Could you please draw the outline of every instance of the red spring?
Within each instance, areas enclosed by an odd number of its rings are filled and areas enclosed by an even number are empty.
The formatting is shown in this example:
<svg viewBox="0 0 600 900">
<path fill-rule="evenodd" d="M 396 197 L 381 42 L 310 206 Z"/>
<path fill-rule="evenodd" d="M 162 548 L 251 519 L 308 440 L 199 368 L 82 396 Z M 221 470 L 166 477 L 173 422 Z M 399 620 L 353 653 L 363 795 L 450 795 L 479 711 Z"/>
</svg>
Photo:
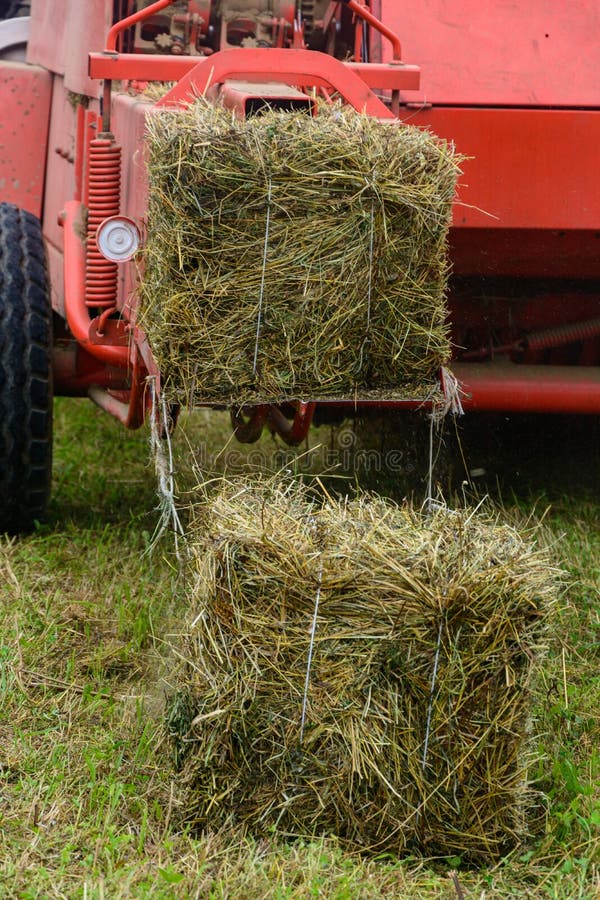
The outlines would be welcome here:
<svg viewBox="0 0 600 900">
<path fill-rule="evenodd" d="M 117 264 L 104 258 L 97 247 L 96 238 L 96 229 L 106 218 L 119 214 L 121 165 L 121 148 L 110 138 L 99 137 L 91 141 L 89 147 L 89 190 L 86 267 L 86 304 L 89 309 L 105 310 L 114 307 L 116 303 L 117 277 Z"/>
<path fill-rule="evenodd" d="M 527 349 L 536 351 L 549 349 L 574 343 L 583 342 L 600 336 L 600 318 L 570 323 L 535 333 L 530 334 L 524 341 Z"/>
</svg>

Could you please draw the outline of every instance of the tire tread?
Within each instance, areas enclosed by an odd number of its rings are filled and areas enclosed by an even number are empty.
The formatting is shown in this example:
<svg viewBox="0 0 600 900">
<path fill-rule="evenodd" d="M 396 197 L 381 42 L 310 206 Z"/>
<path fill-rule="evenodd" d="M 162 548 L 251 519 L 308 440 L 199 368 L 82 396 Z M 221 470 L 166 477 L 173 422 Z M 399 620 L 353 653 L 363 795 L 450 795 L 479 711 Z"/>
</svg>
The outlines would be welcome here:
<svg viewBox="0 0 600 900">
<path fill-rule="evenodd" d="M 36 520 L 43 518 L 49 497 L 52 453 L 52 425 L 51 310 L 45 252 L 40 223 L 33 215 L 11 204 L 0 202 L 0 530 L 15 533 L 31 529 Z"/>
</svg>

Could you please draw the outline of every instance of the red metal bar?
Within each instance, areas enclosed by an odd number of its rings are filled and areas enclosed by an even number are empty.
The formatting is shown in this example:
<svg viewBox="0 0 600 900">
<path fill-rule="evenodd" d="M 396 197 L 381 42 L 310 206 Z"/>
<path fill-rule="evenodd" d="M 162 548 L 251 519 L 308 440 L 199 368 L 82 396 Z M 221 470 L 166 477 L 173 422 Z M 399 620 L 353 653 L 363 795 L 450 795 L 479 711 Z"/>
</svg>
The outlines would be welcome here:
<svg viewBox="0 0 600 900">
<path fill-rule="evenodd" d="M 252 443 L 258 440 L 263 430 L 264 426 L 268 423 L 275 432 L 290 446 L 296 446 L 306 439 L 311 426 L 314 412 L 317 404 L 313 402 L 303 402 L 299 400 L 293 420 L 288 419 L 277 406 L 269 404 L 261 404 L 247 410 L 247 418 L 243 411 L 231 410 L 231 419 L 236 439 L 242 443 Z"/>
<path fill-rule="evenodd" d="M 381 119 L 395 118 L 392 113 L 355 73 L 348 69 L 337 59 L 316 51 L 283 49 L 236 48 L 222 51 L 202 60 L 163 97 L 157 102 L 157 108 L 177 105 L 193 96 L 203 96 L 210 86 L 221 83 L 230 78 L 254 81 L 276 80 L 299 86 L 310 85 L 332 87 L 356 110 Z"/>
<path fill-rule="evenodd" d="M 314 402 L 298 402 L 296 411 L 293 420 L 290 421 L 281 411 L 278 407 L 272 405 L 269 409 L 269 421 L 278 435 L 290 446 L 295 446 L 301 443 L 305 440 L 310 429 L 315 409 L 317 404 Z"/>
<path fill-rule="evenodd" d="M 344 0 L 348 9 L 352 11 L 359 17 L 368 23 L 377 31 L 389 40 L 392 46 L 393 59 L 400 61 L 402 57 L 401 44 L 398 35 L 377 18 L 368 8 L 355 0 Z"/>
<path fill-rule="evenodd" d="M 81 103 L 77 106 L 76 133 L 75 170 L 74 169 L 75 181 L 75 192 L 74 199 L 79 201 L 82 199 L 83 181 L 83 170 L 85 147 L 86 121 L 86 107 Z"/>
<path fill-rule="evenodd" d="M 464 394 L 462 398 L 463 409 L 511 412 L 567 413 L 576 414 L 600 414 L 600 367 L 518 365 L 503 362 L 495 364 L 467 364 L 454 363 L 450 368 L 460 383 Z"/>
<path fill-rule="evenodd" d="M 108 390 L 95 385 L 89 388 L 88 395 L 92 401 L 116 418 L 129 429 L 139 428 L 144 423 L 146 400 L 145 402 L 144 384 L 146 373 L 139 360 L 139 355 L 135 354 L 132 374 L 131 387 L 128 393 L 128 401 L 123 401 Z"/>
<path fill-rule="evenodd" d="M 198 62 L 198 58 L 189 56 L 165 56 L 157 54 L 122 54 L 90 53 L 89 58 L 89 73 L 91 78 L 95 79 L 151 81 L 178 81 L 194 69 Z M 343 68 L 359 76 L 365 84 L 371 88 L 386 90 L 415 91 L 419 89 L 420 79 L 420 70 L 418 66 L 405 64 L 344 62 L 337 61 Z M 314 56 L 325 56 L 328 60 L 333 58 L 315 51 L 297 50 L 276 51 L 272 50 L 258 50 L 267 54 L 299 52 L 310 53 Z M 277 77 L 278 69 L 274 64 L 270 70 L 270 81 Z M 234 53 L 247 52 L 247 48 L 237 49 L 222 51 L 219 53 Z M 214 60 L 218 54 L 213 54 L 209 59 Z M 264 80 L 264 75 L 255 80 Z M 344 77 L 348 77 L 345 70 Z"/>
<path fill-rule="evenodd" d="M 173 3 L 175 0 L 157 0 L 157 2 L 131 15 L 112 26 L 108 33 L 106 43 L 106 51 L 111 52 L 116 50 L 116 44 L 118 36 L 125 30 L 143 20 L 152 16 Z"/>
<path fill-rule="evenodd" d="M 127 341 L 127 337 L 120 323 L 113 323 L 112 334 L 100 344 L 96 326 L 97 320 L 90 320 L 88 309 L 85 302 L 85 249 L 79 236 L 81 232 L 83 205 L 77 201 L 70 201 L 65 204 L 64 223 L 64 251 L 65 313 L 68 326 L 77 342 L 87 354 L 108 365 L 127 371 L 130 360 L 130 350 L 127 343 L 119 344 L 119 340 Z M 92 400 L 119 420 L 129 428 L 138 428 L 144 422 L 144 406 L 143 383 L 146 371 L 132 342 L 131 355 L 133 362 L 128 402 L 124 402 L 113 395 L 103 386 L 104 379 L 88 388 L 88 394 Z"/>
<path fill-rule="evenodd" d="M 241 443 L 253 443 L 259 439 L 269 414 L 269 405 L 261 404 L 250 409 L 248 417 L 246 419 L 243 410 L 237 411 L 231 408 L 230 415 L 235 437 Z"/>
<path fill-rule="evenodd" d="M 73 339 L 58 338 L 54 344 L 52 354 L 52 365 L 54 389 L 57 396 L 75 396 L 80 397 L 87 396 L 89 388 L 93 386 L 115 389 L 126 389 L 128 385 L 128 370 L 113 368 L 93 357 L 88 353 Z"/>
<path fill-rule="evenodd" d="M 342 65 L 359 75 L 370 88 L 385 90 L 414 91 L 419 89 L 420 83 L 420 66 L 401 63 L 375 63 L 347 62 Z"/>
<path fill-rule="evenodd" d="M 98 52 L 88 54 L 88 69 L 90 78 L 101 80 L 105 79 L 151 81 L 177 81 L 195 67 L 198 61 L 198 57 L 154 54 L 134 54 Z"/>
<path fill-rule="evenodd" d="M 83 153 L 81 162 L 82 180 L 82 201 L 86 209 L 89 205 L 89 192 L 90 188 L 88 171 L 84 171 L 84 167 L 89 165 L 91 143 L 97 137 L 100 120 L 96 112 L 90 110 L 86 110 L 84 116 L 84 130 L 82 147 Z"/>
<path fill-rule="evenodd" d="M 304 28 L 299 26 L 298 19 L 294 16 L 293 27 L 293 35 L 291 47 L 295 49 L 302 49 L 305 47 L 304 38 Z"/>
<path fill-rule="evenodd" d="M 354 45 L 354 52 L 353 56 L 355 61 L 362 61 L 363 26 L 363 20 L 361 17 L 360 20 L 355 22 Z M 364 7 L 364 0 L 360 0 L 360 5 Z"/>
<path fill-rule="evenodd" d="M 451 363 L 452 374 L 458 379 L 461 390 L 461 405 L 465 411 L 484 411 L 600 415 L 600 367 L 527 365 L 503 362 L 494 363 Z M 320 401 L 319 405 L 355 413 L 360 410 L 373 409 L 408 411 L 418 409 L 426 410 L 431 408 L 431 401 L 403 400 L 344 400 Z"/>
<path fill-rule="evenodd" d="M 129 348 L 125 345 L 121 346 L 109 343 L 97 343 L 91 338 L 94 331 L 94 321 L 90 319 L 89 312 L 85 302 L 85 248 L 80 236 L 82 232 L 83 222 L 83 205 L 77 201 L 68 201 L 65 205 L 63 221 L 64 231 L 64 293 L 65 313 L 68 326 L 75 339 L 94 357 L 108 364 L 127 369 L 129 361 Z"/>
</svg>

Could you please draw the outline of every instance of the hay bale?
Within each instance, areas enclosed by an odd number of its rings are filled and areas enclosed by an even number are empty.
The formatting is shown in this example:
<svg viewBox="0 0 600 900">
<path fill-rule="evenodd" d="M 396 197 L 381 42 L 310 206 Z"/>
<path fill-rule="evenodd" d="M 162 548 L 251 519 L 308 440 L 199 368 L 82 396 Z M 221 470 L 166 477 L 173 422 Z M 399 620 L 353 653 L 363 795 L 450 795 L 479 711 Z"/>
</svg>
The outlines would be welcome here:
<svg viewBox="0 0 600 900">
<path fill-rule="evenodd" d="M 192 526 L 192 616 L 182 652 L 188 662 L 176 674 L 167 720 L 185 793 L 183 801 L 188 819 L 201 828 L 234 822 L 263 834 L 273 827 L 293 835 L 328 833 L 377 852 L 419 848 L 427 854 L 460 854 L 472 859 L 496 857 L 524 835 L 524 805 L 527 792 L 523 766 L 530 707 L 528 689 L 532 661 L 539 649 L 544 614 L 556 590 L 546 556 L 511 528 L 471 512 L 437 509 L 429 518 L 408 505 L 398 507 L 379 498 L 317 505 L 300 485 L 267 481 L 227 486 Z"/>
<path fill-rule="evenodd" d="M 150 195 L 139 319 L 164 378 L 169 398 L 186 402 L 242 403 L 359 396 L 426 397 L 435 387 L 437 371 L 450 356 L 445 301 L 447 274 L 446 236 L 459 165 L 452 147 L 424 131 L 397 123 L 381 123 L 350 110 L 322 108 L 316 117 L 273 111 L 243 121 L 224 110 L 200 101 L 185 111 L 162 111 L 148 120 Z"/>
</svg>

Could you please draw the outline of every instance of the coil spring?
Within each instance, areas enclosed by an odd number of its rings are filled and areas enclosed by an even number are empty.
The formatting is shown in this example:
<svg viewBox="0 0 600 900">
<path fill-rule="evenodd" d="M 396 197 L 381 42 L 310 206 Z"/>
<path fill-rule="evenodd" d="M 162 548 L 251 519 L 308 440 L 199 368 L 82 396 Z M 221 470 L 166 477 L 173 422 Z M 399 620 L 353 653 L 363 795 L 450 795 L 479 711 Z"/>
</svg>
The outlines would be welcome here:
<svg viewBox="0 0 600 900">
<path fill-rule="evenodd" d="M 89 187 L 86 266 L 86 305 L 91 309 L 104 310 L 114 307 L 116 303 L 117 277 L 117 264 L 105 259 L 99 250 L 96 241 L 96 230 L 105 219 L 119 214 L 121 166 L 121 148 L 109 137 L 98 137 L 91 141 L 89 147 Z"/>
<path fill-rule="evenodd" d="M 525 340 L 526 347 L 531 350 L 543 350 L 592 339 L 600 335 L 600 318 L 570 323 L 560 326 L 531 334 Z"/>
</svg>

